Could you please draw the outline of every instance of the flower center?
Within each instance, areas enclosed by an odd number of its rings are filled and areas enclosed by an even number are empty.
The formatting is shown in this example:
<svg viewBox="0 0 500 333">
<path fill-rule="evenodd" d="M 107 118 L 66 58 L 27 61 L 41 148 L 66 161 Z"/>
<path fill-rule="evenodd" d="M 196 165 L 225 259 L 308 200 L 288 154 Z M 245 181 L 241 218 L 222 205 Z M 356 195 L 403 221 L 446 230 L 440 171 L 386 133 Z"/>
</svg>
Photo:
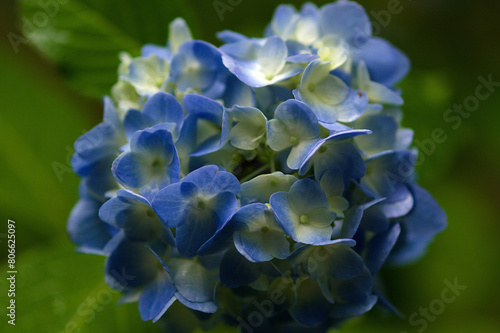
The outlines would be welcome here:
<svg viewBox="0 0 500 333">
<path fill-rule="evenodd" d="M 290 139 L 290 143 L 293 145 L 297 145 L 299 141 L 297 137 L 295 136 L 291 136 Z"/>
<path fill-rule="evenodd" d="M 309 219 L 307 215 L 302 215 L 299 217 L 299 221 L 301 224 L 305 224 L 309 222 Z"/>
<path fill-rule="evenodd" d="M 207 203 L 203 200 L 199 199 L 197 202 L 196 206 L 198 207 L 196 208 L 202 209 L 206 209 L 207 207 Z"/>
<path fill-rule="evenodd" d="M 159 158 L 155 158 L 151 163 L 151 168 L 155 170 L 157 170 L 163 167 L 164 166 L 164 162 Z"/>
<path fill-rule="evenodd" d="M 266 233 L 270 231 L 270 228 L 266 226 L 264 226 L 261 228 L 261 232 L 264 233 Z"/>
</svg>

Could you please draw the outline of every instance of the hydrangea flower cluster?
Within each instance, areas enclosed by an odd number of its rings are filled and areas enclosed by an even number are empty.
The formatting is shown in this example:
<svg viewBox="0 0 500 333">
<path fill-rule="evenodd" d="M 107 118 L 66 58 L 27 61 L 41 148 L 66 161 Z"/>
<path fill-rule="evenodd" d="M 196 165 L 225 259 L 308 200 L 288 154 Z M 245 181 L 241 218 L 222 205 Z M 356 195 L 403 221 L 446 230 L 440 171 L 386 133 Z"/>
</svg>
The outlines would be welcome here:
<svg viewBox="0 0 500 333">
<path fill-rule="evenodd" d="M 76 140 L 72 166 L 81 178 L 80 197 L 69 218 L 68 233 L 81 252 L 105 255 L 105 280 L 111 287 L 123 292 L 122 302 L 137 301 L 142 320 L 159 321 L 170 332 L 190 332 L 193 325 L 208 329 L 220 322 L 239 327 L 240 332 L 324 332 L 347 319 L 368 312 L 375 304 L 392 307 L 382 295 L 377 273 L 385 263 L 404 264 L 419 258 L 435 235 L 446 227 L 446 216 L 430 194 L 415 183 L 416 150 L 412 148 L 413 131 L 402 127 L 401 92 L 394 87 L 409 71 L 408 57 L 385 40 L 372 36 L 369 19 L 362 7 L 351 1 L 340 0 L 319 8 L 309 2 L 299 10 L 289 5 L 279 5 L 263 38 L 249 38 L 233 31 L 220 31 L 221 48 L 193 38 L 183 19 L 172 21 L 167 46 L 145 45 L 139 58 L 123 53 L 118 82 L 104 101 L 104 121 Z M 195 319 L 185 322 L 189 313 Z"/>
</svg>

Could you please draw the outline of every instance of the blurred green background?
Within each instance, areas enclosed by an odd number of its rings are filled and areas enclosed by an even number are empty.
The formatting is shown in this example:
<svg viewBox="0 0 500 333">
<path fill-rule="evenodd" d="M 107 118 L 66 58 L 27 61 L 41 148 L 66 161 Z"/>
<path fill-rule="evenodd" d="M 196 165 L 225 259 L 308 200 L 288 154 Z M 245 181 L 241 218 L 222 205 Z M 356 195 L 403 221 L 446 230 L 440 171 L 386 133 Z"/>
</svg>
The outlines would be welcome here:
<svg viewBox="0 0 500 333">
<path fill-rule="evenodd" d="M 119 50 L 126 50 L 136 54 L 142 44 L 149 42 L 163 44 L 166 40 L 168 22 L 181 15 L 188 21 L 195 37 L 217 44 L 214 32 L 229 29 L 254 36 L 259 36 L 280 1 L 272 0 L 243 0 L 220 17 L 214 7 L 214 1 L 184 0 L 155 1 L 123 0 L 1 0 L 0 5 L 0 93 L 2 103 L 0 121 L 0 144 L 1 278 L 0 331 L 5 332 L 4 327 L 22 332 L 157 332 L 155 325 L 141 322 L 135 304 L 114 306 L 118 296 L 107 288 L 102 277 L 103 257 L 76 254 L 65 232 L 66 219 L 77 198 L 78 178 L 68 169 L 73 140 L 99 122 L 102 112 L 99 98 L 109 90 L 116 77 Z M 489 0 L 400 0 L 402 12 L 392 15 L 381 24 L 373 13 L 388 9 L 389 0 L 361 0 L 373 20 L 380 25 L 379 33 L 408 54 L 413 64 L 412 72 L 401 84 L 406 102 L 404 125 L 415 130 L 417 140 L 427 140 L 435 128 L 441 128 L 447 136 L 446 142 L 436 144 L 435 151 L 427 155 L 419 169 L 420 183 L 432 193 L 448 214 L 449 225 L 446 231 L 438 236 L 423 259 L 407 267 L 385 269 L 382 273 L 389 298 L 407 316 L 401 319 L 376 311 L 348 323 L 342 332 L 417 332 L 421 325 L 412 326 L 407 317 L 441 296 L 445 279 L 465 284 L 468 288 L 427 325 L 426 332 L 499 332 L 500 267 L 498 243 L 500 215 L 500 175 L 498 171 L 500 151 L 500 86 L 454 129 L 442 118 L 445 111 L 475 94 L 479 75 L 500 82 L 498 42 L 500 2 Z M 17 221 L 17 326 L 13 328 L 6 324 L 6 234 L 8 218 Z M 24 25 L 32 38 L 45 46 L 42 53 L 24 39 L 19 28 Z M 300 6 L 304 1 L 286 1 Z"/>
</svg>

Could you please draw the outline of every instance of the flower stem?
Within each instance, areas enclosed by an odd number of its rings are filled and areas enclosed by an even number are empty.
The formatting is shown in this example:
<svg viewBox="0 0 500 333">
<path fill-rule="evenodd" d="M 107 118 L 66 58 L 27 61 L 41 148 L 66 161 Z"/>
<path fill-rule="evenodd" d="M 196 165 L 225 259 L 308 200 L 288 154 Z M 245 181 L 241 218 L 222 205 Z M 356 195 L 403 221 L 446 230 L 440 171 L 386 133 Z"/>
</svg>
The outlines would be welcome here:
<svg viewBox="0 0 500 333">
<path fill-rule="evenodd" d="M 241 179 L 240 182 L 241 183 L 245 182 L 259 175 L 265 171 L 269 169 L 269 165 L 263 165 L 263 166 L 252 172 L 246 176 Z"/>
</svg>

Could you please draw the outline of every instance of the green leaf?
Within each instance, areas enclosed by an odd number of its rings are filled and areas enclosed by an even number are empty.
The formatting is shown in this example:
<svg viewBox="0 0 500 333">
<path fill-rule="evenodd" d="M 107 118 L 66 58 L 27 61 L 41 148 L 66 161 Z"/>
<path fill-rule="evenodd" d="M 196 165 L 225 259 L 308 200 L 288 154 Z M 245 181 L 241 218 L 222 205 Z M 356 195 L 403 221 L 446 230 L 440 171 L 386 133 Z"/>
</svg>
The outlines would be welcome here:
<svg viewBox="0 0 500 333">
<path fill-rule="evenodd" d="M 46 56 L 55 63 L 74 88 L 85 95 L 96 97 L 109 93 L 111 87 L 117 79 L 118 57 L 119 52 L 125 51 L 137 56 L 142 46 L 147 43 L 166 45 L 169 21 L 181 15 L 192 25 L 196 24 L 190 13 L 187 2 L 180 0 L 150 0 L 146 2 L 139 0 L 63 0 L 20 0 L 23 17 L 23 30 L 31 42 Z"/>
<path fill-rule="evenodd" d="M 116 304 L 120 294 L 107 286 L 104 281 L 102 272 L 104 258 L 76 253 L 72 250 L 73 246 L 68 241 L 60 241 L 25 251 L 17 257 L 16 292 L 16 329 L 22 332 L 82 332 L 101 333 L 109 332 L 126 333 L 133 332 L 156 333 L 160 332 L 160 328 L 151 322 L 145 322 L 141 320 L 136 303 L 121 305 Z M 3 291 L 7 290 L 7 281 L 4 277 L 0 282 L 0 286 Z M 7 266 L 2 265 L 2 272 L 7 271 Z"/>
</svg>

